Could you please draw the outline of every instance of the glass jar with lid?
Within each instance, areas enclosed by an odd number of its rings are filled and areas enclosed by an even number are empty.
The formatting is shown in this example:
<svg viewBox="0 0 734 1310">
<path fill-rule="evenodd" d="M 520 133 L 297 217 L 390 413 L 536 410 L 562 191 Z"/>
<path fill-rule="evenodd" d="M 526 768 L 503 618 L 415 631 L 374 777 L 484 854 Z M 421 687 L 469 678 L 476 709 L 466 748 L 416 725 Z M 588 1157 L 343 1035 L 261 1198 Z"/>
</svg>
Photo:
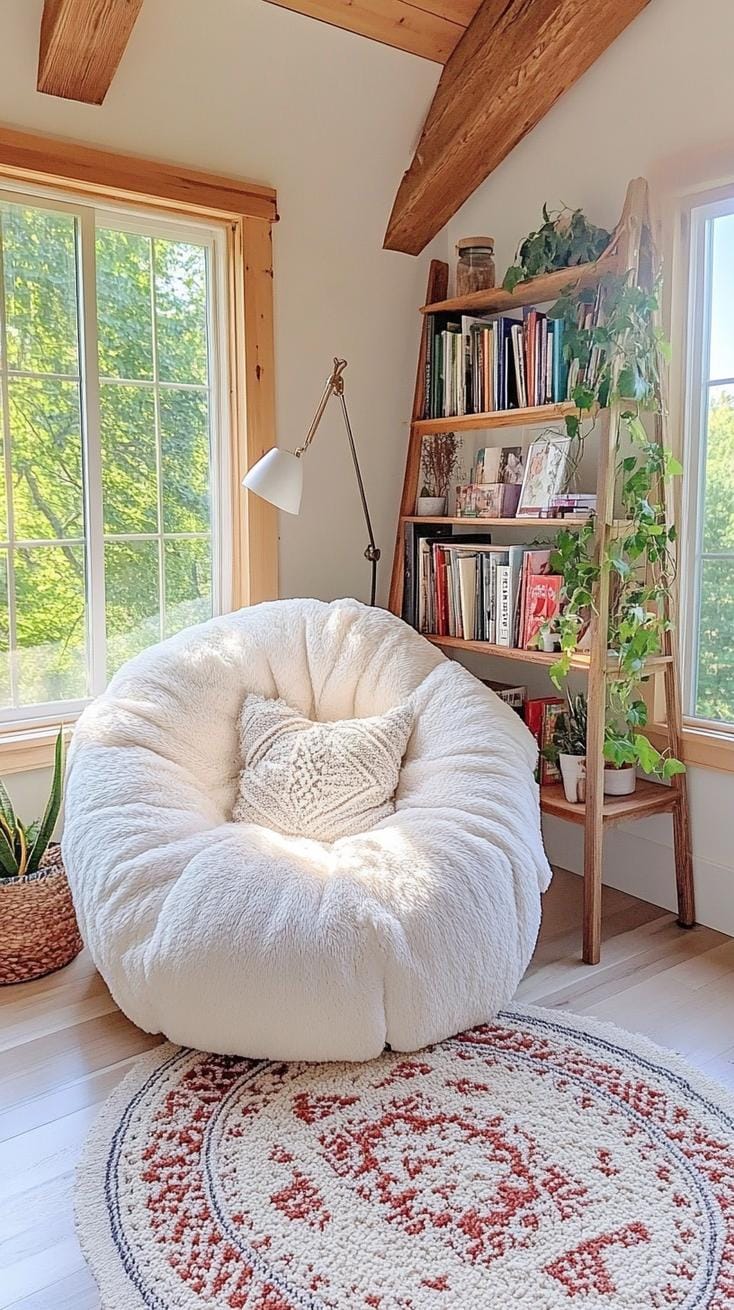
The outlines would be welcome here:
<svg viewBox="0 0 734 1310">
<path fill-rule="evenodd" d="M 495 288 L 494 238 L 486 236 L 461 238 L 457 243 L 456 249 L 458 256 L 456 278 L 456 295 L 463 296 L 474 292 Z"/>
</svg>

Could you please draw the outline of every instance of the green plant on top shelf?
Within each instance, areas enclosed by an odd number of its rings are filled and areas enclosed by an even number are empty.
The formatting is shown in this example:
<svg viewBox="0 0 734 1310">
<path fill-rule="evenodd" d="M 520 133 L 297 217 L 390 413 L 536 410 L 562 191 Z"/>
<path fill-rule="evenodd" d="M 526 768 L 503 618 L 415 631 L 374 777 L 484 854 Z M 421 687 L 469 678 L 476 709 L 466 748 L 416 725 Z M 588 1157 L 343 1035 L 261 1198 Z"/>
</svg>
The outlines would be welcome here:
<svg viewBox="0 0 734 1310">
<path fill-rule="evenodd" d="M 507 268 L 502 287 L 511 293 L 519 282 L 559 269 L 593 261 L 601 255 L 611 241 L 611 233 L 590 222 L 580 209 L 571 210 L 567 207 L 551 212 L 544 203 L 542 211 L 543 222 L 537 231 L 531 232 L 519 245 L 514 264 Z"/>
<path fill-rule="evenodd" d="M 63 785 L 64 755 L 62 726 L 59 730 L 55 745 L 54 765 L 50 792 L 43 817 L 25 826 L 17 816 L 12 802 L 4 784 L 0 780 L 0 877 L 22 879 L 37 872 L 51 840 L 61 804 Z"/>
<path fill-rule="evenodd" d="M 595 524 L 584 524 L 577 532 L 559 531 L 551 561 L 552 570 L 563 575 L 561 613 L 556 624 L 562 650 L 550 673 L 558 687 L 568 675 L 574 653 L 592 617 L 594 590 L 605 572 L 609 577 L 609 621 L 606 644 L 617 660 L 614 680 L 609 681 L 605 756 L 610 764 L 638 764 L 645 772 L 669 777 L 685 768 L 678 760 L 659 754 L 639 729 L 646 723 L 646 710 L 638 689 L 649 677 L 648 660 L 662 652 L 668 624 L 663 603 L 675 580 L 675 526 L 667 524 L 664 500 L 664 479 L 681 475 L 681 465 L 659 439 L 661 404 L 660 357 L 668 358 L 668 347 L 656 322 L 660 284 L 647 289 L 636 284 L 631 274 L 604 277 L 597 288 L 564 293 L 548 315 L 564 323 L 564 358 L 569 367 L 576 361 L 580 379 L 570 395 L 577 411 L 564 419 L 572 447 L 571 468 L 578 466 L 588 434 L 583 425 L 600 408 L 615 405 L 620 419 L 615 460 L 615 488 L 625 521 L 621 532 L 609 536 L 602 558 L 597 557 Z M 602 309 L 594 326 L 578 326 L 586 318 L 585 309 L 595 302 Z M 643 418 L 652 415 L 656 434 L 650 436 Z"/>
</svg>

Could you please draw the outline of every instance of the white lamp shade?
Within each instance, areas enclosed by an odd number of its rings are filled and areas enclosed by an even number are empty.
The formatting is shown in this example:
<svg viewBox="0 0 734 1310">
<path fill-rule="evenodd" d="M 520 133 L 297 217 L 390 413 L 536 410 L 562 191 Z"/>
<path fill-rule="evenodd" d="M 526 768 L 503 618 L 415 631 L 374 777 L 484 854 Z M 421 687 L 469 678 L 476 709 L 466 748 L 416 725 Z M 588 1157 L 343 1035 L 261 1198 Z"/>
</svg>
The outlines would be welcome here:
<svg viewBox="0 0 734 1310">
<path fill-rule="evenodd" d="M 296 515 L 300 510 L 303 486 L 303 472 L 301 460 L 292 452 L 273 447 L 252 467 L 243 480 L 243 486 L 284 511 Z"/>
</svg>

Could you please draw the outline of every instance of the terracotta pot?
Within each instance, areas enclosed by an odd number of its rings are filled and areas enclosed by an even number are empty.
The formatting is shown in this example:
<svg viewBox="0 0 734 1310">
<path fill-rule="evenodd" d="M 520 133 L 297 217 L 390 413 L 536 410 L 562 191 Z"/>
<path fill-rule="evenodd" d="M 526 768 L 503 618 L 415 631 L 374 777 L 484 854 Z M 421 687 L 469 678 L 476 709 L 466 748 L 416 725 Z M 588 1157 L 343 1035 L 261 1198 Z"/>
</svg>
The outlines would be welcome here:
<svg viewBox="0 0 734 1310">
<path fill-rule="evenodd" d="M 59 845 L 53 845 L 47 850 L 37 874 L 21 879 L 0 878 L 0 985 L 14 984 L 43 976 L 64 966 L 74 959 L 83 947 Z"/>
</svg>

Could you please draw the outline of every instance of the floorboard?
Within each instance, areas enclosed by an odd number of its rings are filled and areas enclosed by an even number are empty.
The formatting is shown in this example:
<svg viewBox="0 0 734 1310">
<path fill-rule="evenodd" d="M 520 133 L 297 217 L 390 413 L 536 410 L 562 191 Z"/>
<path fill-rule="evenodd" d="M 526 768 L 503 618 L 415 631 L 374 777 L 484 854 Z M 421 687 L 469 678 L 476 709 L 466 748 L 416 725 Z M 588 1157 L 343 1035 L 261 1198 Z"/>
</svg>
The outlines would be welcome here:
<svg viewBox="0 0 734 1310">
<path fill-rule="evenodd" d="M 138 1030 L 119 1012 L 85 952 L 70 967 L 38 982 L 0 989 L 0 1310 L 99 1310 L 99 1298 L 76 1241 L 72 1213 L 73 1173 L 84 1138 L 100 1104 L 143 1051 L 159 1040 Z M 592 969 L 580 963 L 581 879 L 559 869 L 545 899 L 543 927 L 532 965 L 518 992 L 518 1001 L 597 1016 L 678 1050 L 709 1075 L 734 1088 L 734 1044 L 731 1021 L 734 1004 L 734 941 L 709 928 L 679 929 L 672 915 L 617 890 L 604 888 L 604 946 L 601 963 Z"/>
</svg>

